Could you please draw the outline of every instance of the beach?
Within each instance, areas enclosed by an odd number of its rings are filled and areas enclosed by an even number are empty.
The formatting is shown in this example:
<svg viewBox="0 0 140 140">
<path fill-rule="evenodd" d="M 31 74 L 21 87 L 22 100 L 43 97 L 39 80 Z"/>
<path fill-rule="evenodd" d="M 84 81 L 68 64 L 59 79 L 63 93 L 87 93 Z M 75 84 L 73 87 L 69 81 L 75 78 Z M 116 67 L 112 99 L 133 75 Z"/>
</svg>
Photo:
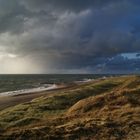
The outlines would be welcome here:
<svg viewBox="0 0 140 140">
<path fill-rule="evenodd" d="M 86 79 L 79 81 L 75 81 L 71 83 L 61 84 L 62 83 L 58 84 L 49 84 L 50 86 L 46 88 L 45 87 L 41 88 L 40 87 L 32 89 L 21 90 L 5 92 L 4 93 L 0 93 L 0 110 L 20 104 L 32 101 L 33 99 L 43 96 L 45 97 L 50 96 L 54 94 L 59 94 L 59 92 L 61 92 L 66 91 L 70 89 L 74 89 L 82 86 L 83 85 L 87 85 L 91 83 L 92 82 L 97 82 L 104 79 L 101 78 L 99 78 L 95 80 L 93 79 Z"/>
<path fill-rule="evenodd" d="M 48 96 L 59 91 L 63 91 L 62 90 L 72 87 L 69 85 L 57 85 L 57 87 L 53 89 L 51 89 L 44 91 L 37 91 L 26 93 L 13 95 L 9 95 L 3 96 L 1 94 L 0 99 L 0 110 L 4 109 L 8 107 L 14 106 L 18 104 L 23 104 L 21 103 L 29 102 L 34 99 L 42 96 Z"/>
<path fill-rule="evenodd" d="M 10 93 L 10 95 L 6 94 L 7 95 L 1 95 L 0 98 L 0 111 L 9 107 L 10 107 L 20 104 L 32 101 L 34 99 L 42 96 L 44 97 L 48 97 L 53 95 L 56 94 L 56 95 L 60 93 L 61 92 L 72 90 L 76 88 L 81 87 L 87 85 L 91 83 L 96 83 L 102 80 L 104 80 L 99 78 L 100 79 L 93 80 L 77 81 L 70 84 L 59 84 L 54 87 L 56 88 L 52 88 L 42 91 L 37 91 L 22 93 L 24 94 L 18 93 L 20 94 L 16 93 L 15 95 L 11 95 Z"/>
<path fill-rule="evenodd" d="M 92 139 L 102 139 L 106 140 L 110 139 L 127 139 L 125 140 L 133 139 L 138 140 L 140 133 L 140 123 L 139 119 L 140 111 L 139 93 L 140 85 L 140 76 L 121 76 L 123 77 L 101 78 L 94 80 L 89 80 L 82 82 L 77 83 L 65 84 L 58 88 L 47 91 L 29 93 L 16 95 L 4 96 L 0 96 L 0 139 L 9 139 L 13 140 L 18 139 L 28 139 L 30 140 L 38 138 L 39 140 L 46 139 L 69 139 L 83 139 L 87 138 Z"/>
</svg>

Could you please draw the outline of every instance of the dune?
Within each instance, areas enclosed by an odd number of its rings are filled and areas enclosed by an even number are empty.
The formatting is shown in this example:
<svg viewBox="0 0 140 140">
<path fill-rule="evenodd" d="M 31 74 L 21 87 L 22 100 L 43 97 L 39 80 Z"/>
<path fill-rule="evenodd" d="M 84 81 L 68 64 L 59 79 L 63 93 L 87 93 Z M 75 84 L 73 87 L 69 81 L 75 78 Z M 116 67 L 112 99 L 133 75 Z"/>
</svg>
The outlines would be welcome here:
<svg viewBox="0 0 140 140">
<path fill-rule="evenodd" d="M 140 76 L 121 76 L 117 77 L 107 78 L 103 80 L 93 81 L 88 82 L 88 83 L 61 90 L 55 91 L 47 96 L 43 95 L 32 100 L 26 102 L 22 102 L 17 105 L 6 108 L 0 111 L 0 139 L 27 139 L 32 140 L 36 139 L 41 140 L 52 140 L 56 139 L 58 140 L 62 139 L 71 140 L 132 140 L 139 140 L 140 134 Z"/>
</svg>

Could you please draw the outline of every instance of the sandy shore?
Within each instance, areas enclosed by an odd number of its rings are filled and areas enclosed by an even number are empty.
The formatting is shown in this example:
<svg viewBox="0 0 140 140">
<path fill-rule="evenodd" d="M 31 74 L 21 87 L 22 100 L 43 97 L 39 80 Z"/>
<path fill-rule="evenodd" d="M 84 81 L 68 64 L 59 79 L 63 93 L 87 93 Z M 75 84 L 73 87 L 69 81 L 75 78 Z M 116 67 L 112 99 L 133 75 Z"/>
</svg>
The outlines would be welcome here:
<svg viewBox="0 0 140 140">
<path fill-rule="evenodd" d="M 11 96 L 12 95 L 6 96 L 0 96 L 0 111 L 6 108 L 17 105 L 19 104 L 28 102 L 36 98 L 43 96 L 49 96 L 55 93 L 55 94 L 59 94 L 59 92 L 73 89 L 80 87 L 83 85 L 87 85 L 91 83 L 92 82 L 98 82 L 102 79 L 98 79 L 96 80 L 87 82 L 79 83 L 63 84 L 58 85 L 58 88 L 49 90 L 47 91 L 37 92 L 22 94 Z"/>
<path fill-rule="evenodd" d="M 54 93 L 62 91 L 72 87 L 72 85 L 59 85 L 58 88 L 46 91 L 38 92 L 29 93 L 16 95 L 12 96 L 11 95 L 9 96 L 1 96 L 0 99 L 0 110 L 2 110 L 8 107 L 14 106 L 18 104 L 28 102 L 34 99 L 35 98 L 42 96 L 48 96 Z"/>
</svg>

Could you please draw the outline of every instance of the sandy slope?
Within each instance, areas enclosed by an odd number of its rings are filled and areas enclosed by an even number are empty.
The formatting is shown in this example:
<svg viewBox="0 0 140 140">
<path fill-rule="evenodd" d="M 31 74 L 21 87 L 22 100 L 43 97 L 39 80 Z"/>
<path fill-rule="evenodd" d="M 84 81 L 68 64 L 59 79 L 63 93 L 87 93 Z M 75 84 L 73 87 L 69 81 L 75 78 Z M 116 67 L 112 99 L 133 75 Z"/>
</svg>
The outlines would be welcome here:
<svg viewBox="0 0 140 140">
<path fill-rule="evenodd" d="M 81 85 L 51 94 L 50 96 L 37 98 L 29 102 L 18 105 L 14 107 L 8 108 L 0 112 L 0 134 L 1 134 L 0 138 L 5 139 L 19 139 L 17 140 L 23 139 L 36 140 L 34 139 L 43 140 L 66 140 L 119 140 L 140 140 L 140 76 L 129 76 L 127 77 L 121 77 L 111 78 L 101 81 L 96 82 L 98 83 L 93 82 L 83 85 Z"/>
</svg>

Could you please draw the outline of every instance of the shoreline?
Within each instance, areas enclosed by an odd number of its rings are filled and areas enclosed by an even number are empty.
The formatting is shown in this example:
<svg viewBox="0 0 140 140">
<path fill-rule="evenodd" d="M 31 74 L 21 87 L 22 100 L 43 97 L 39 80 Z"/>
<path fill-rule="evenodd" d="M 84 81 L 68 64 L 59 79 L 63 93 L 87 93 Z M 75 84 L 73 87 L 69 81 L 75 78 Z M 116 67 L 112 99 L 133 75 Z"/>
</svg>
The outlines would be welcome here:
<svg viewBox="0 0 140 140">
<path fill-rule="evenodd" d="M 4 96 L 0 96 L 0 111 L 9 107 L 10 107 L 20 104 L 32 101 L 33 99 L 38 98 L 42 96 L 46 97 L 51 95 L 60 91 L 66 90 L 73 87 L 71 84 L 71 86 L 65 85 L 66 86 L 62 86 L 56 89 L 46 90 L 48 91 L 35 92 L 23 94 L 14 95 Z"/>
<path fill-rule="evenodd" d="M 67 84 L 58 84 L 58 88 L 47 90 L 46 91 L 34 92 L 23 94 L 12 95 L 4 96 L 0 96 L 0 111 L 10 107 L 12 107 L 16 105 L 26 103 L 32 101 L 33 99 L 41 97 L 41 96 L 48 97 L 54 94 L 59 94 L 59 92 L 67 91 L 68 90 L 72 90 L 81 86 L 87 85 L 94 82 L 99 82 L 100 80 L 104 80 L 100 78 L 98 79 L 96 79 L 85 82 L 75 82 Z"/>
<path fill-rule="evenodd" d="M 12 91 L 9 91 L 0 93 L 0 97 L 15 96 L 24 95 L 28 94 L 37 93 L 48 91 L 54 90 L 66 87 L 66 85 L 62 84 L 48 84 L 48 87 L 42 86 L 34 88 L 24 89 Z"/>
<path fill-rule="evenodd" d="M 0 94 L 0 98 L 2 97 L 13 96 L 17 96 L 31 94 L 43 92 L 52 91 L 68 87 L 69 86 L 74 84 L 76 85 L 80 85 L 85 83 L 89 83 L 95 81 L 101 80 L 101 78 L 97 78 L 99 79 L 85 79 L 82 81 L 73 81 L 72 83 L 68 83 L 64 84 L 65 83 L 55 84 L 49 84 L 43 85 L 39 87 L 26 89 L 22 89 L 11 91 L 1 92 Z"/>
</svg>

